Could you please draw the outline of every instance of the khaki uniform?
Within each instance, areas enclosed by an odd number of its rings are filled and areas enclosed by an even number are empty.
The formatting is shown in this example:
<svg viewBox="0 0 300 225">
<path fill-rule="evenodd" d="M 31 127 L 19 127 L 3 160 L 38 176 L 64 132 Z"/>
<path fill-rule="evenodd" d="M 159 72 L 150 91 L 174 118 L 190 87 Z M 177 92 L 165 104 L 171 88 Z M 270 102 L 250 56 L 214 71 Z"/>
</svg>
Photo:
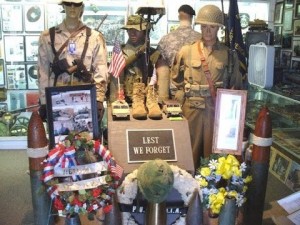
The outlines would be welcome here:
<svg viewBox="0 0 300 225">
<path fill-rule="evenodd" d="M 212 79 L 212 80 L 218 87 L 222 86 L 223 79 L 228 75 L 227 71 L 228 63 L 228 48 L 224 45 L 218 42 L 213 46 L 213 49 L 210 53 L 203 45 L 203 41 L 198 41 L 192 44 L 184 46 L 178 53 L 175 59 L 171 72 L 172 83 L 177 87 L 178 90 L 174 98 L 183 104 L 183 114 L 188 120 L 192 146 L 195 168 L 199 167 L 200 157 L 207 157 L 211 154 L 212 150 L 213 127 L 214 121 L 214 104 L 210 95 L 208 83 L 205 75 L 202 69 L 198 47 L 199 43 L 208 64 Z M 232 76 L 230 79 L 230 87 L 237 89 L 241 88 L 242 83 L 237 57 L 235 54 L 234 59 L 234 71 Z M 194 87 L 200 90 L 191 93 L 191 85 L 195 85 Z M 185 87 L 187 88 L 185 92 Z"/>
<path fill-rule="evenodd" d="M 145 84 L 146 87 L 153 73 L 153 65 L 150 58 L 150 68 L 148 72 L 147 71 L 148 68 L 146 64 L 145 58 L 145 54 L 141 54 L 135 61 L 129 65 L 126 66 L 124 70 L 119 77 L 120 83 L 123 87 L 125 93 L 126 99 L 126 101 L 130 103 L 132 102 L 133 88 L 133 84 L 141 82 Z M 126 59 L 137 52 L 137 50 L 143 45 L 140 45 L 134 46 L 129 43 L 126 43 L 126 44 L 122 46 L 122 51 L 125 58 Z M 118 87 L 117 80 L 117 79 L 111 76 L 110 87 L 110 101 L 112 102 L 116 100 L 117 100 Z M 153 48 L 150 49 L 150 54 L 154 52 Z"/>
<path fill-rule="evenodd" d="M 92 29 L 85 57 L 83 62 L 88 71 L 92 71 L 94 83 L 95 83 L 97 92 L 97 101 L 103 102 L 107 86 L 108 73 L 107 72 L 107 53 L 105 41 L 101 33 L 100 33 Z M 39 45 L 38 68 L 38 77 L 40 96 L 41 104 L 45 104 L 45 88 L 50 87 L 54 85 L 54 73 L 52 73 L 50 65 L 53 62 L 54 56 L 51 46 L 50 35 L 49 30 L 46 30 L 40 34 Z M 86 38 L 86 27 L 74 37 L 69 40 L 74 42 L 76 46 L 75 52 L 71 55 L 68 51 L 68 44 L 59 57 L 59 59 L 66 59 L 69 65 L 72 66 L 72 62 L 76 59 L 80 60 Z M 55 41 L 54 46 L 57 52 L 60 48 L 71 35 L 63 23 L 62 23 L 55 28 Z M 56 86 L 64 86 L 84 84 L 83 81 L 79 81 L 76 77 L 67 73 L 63 73 L 58 78 Z M 85 24 L 81 23 L 79 29 Z"/>
</svg>

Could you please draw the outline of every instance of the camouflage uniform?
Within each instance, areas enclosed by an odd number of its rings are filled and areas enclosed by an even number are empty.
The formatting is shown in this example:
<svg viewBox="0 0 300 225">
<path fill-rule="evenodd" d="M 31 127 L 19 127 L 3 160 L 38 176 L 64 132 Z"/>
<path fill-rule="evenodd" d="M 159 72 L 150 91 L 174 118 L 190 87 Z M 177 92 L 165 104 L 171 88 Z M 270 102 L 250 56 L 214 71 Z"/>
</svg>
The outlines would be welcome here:
<svg viewBox="0 0 300 225">
<path fill-rule="evenodd" d="M 172 82 L 178 89 L 174 98 L 183 104 L 183 114 L 188 120 L 192 146 L 195 167 L 199 166 L 200 157 L 206 157 L 210 155 L 212 151 L 213 126 L 214 122 L 214 104 L 210 94 L 208 83 L 202 68 L 198 46 L 199 45 L 206 57 L 206 61 L 208 64 L 212 80 L 216 85 L 218 87 L 222 86 L 223 79 L 227 76 L 228 58 L 228 48 L 224 45 L 217 41 L 210 53 L 207 48 L 206 48 L 201 40 L 189 45 L 184 46 L 178 53 L 174 61 L 174 64 L 171 71 L 171 76 Z M 234 71 L 232 76 L 230 79 L 230 87 L 233 87 L 237 89 L 241 88 L 242 83 L 237 56 L 234 54 Z M 191 84 L 199 87 L 200 91 L 194 96 L 189 96 L 185 88 Z"/>
<path fill-rule="evenodd" d="M 92 71 L 93 80 L 96 86 L 97 94 L 97 101 L 103 102 L 107 86 L 107 53 L 105 41 L 101 33 L 100 33 L 92 29 L 89 39 L 88 48 L 83 62 L 88 71 Z M 38 71 L 38 78 L 41 104 L 45 104 L 45 88 L 50 87 L 54 85 L 54 74 L 51 70 L 51 64 L 54 58 L 54 54 L 51 47 L 50 35 L 49 30 L 47 30 L 41 33 L 39 41 Z M 59 59 L 66 59 L 69 65 L 72 66 L 72 62 L 76 59 L 80 59 L 86 38 L 86 28 L 83 28 L 72 40 L 76 45 L 76 50 L 74 54 L 70 54 L 68 51 L 68 44 L 59 57 Z M 71 35 L 67 29 L 64 23 L 62 23 L 55 28 L 55 42 L 54 44 L 56 51 L 60 48 Z M 76 77 L 67 73 L 63 73 L 58 78 L 56 86 L 63 86 L 83 84 L 83 81 L 79 81 Z M 81 29 L 84 25 L 81 21 L 78 29 Z"/>
</svg>

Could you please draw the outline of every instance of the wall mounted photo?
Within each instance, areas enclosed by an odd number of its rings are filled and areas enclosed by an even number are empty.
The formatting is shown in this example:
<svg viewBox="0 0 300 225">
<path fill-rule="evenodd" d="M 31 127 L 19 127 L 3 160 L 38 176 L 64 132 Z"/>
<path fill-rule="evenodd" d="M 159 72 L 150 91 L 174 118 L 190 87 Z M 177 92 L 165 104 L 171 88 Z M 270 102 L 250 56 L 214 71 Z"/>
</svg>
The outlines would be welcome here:
<svg viewBox="0 0 300 225">
<path fill-rule="evenodd" d="M 277 2 L 275 5 L 274 19 L 274 23 L 276 24 L 280 24 L 282 23 L 283 11 L 283 7 L 284 3 L 282 2 Z"/>
<path fill-rule="evenodd" d="M 280 65 L 283 69 L 286 69 L 290 68 L 291 64 L 292 52 L 291 50 L 281 50 L 281 54 Z"/>
<path fill-rule="evenodd" d="M 296 36 L 300 36 L 300 20 L 294 20 L 293 35 Z"/>
<path fill-rule="evenodd" d="M 216 108 L 215 115 L 215 119 L 213 139 L 213 153 L 224 153 L 238 155 L 242 155 L 242 149 L 243 135 L 245 116 L 247 96 L 247 91 L 237 90 L 221 89 L 217 89 Z"/>
<path fill-rule="evenodd" d="M 284 10 L 283 23 L 283 31 L 288 32 L 292 31 L 293 29 L 293 9 L 286 9 Z"/>
<path fill-rule="evenodd" d="M 274 154 L 272 161 L 270 163 L 270 172 L 276 177 L 284 183 L 286 181 L 291 164 L 291 159 L 290 159 L 286 156 L 280 152 L 274 149 L 273 150 L 275 151 Z"/>
<path fill-rule="evenodd" d="M 66 136 L 72 132 L 79 133 L 84 131 L 89 132 L 94 139 L 99 137 L 99 132 L 97 114 L 96 90 L 95 85 L 80 85 L 77 86 L 50 87 L 46 88 L 46 98 L 47 114 L 49 134 L 50 148 L 54 147 L 56 143 L 65 139 Z"/>
<path fill-rule="evenodd" d="M 20 109 L 24 109 L 26 108 L 26 104 L 24 91 L 15 91 L 9 90 L 8 93 L 8 101 L 9 111 L 12 111 Z"/>
<path fill-rule="evenodd" d="M 3 32 L 22 32 L 23 30 L 23 13 L 22 6 L 21 4 L 15 5 L 17 4 L 3 4 L 1 5 L 2 19 L 2 26 Z"/>
<path fill-rule="evenodd" d="M 27 83 L 26 78 L 25 65 L 23 64 L 19 64 L 21 65 L 15 64 L 17 65 L 6 65 L 6 67 L 7 73 L 6 71 L 7 77 L 7 88 L 10 89 L 27 89 Z"/>
<path fill-rule="evenodd" d="M 4 60 L 2 59 L 0 59 L 0 86 L 4 86 L 5 84 L 5 73 Z"/>
<path fill-rule="evenodd" d="M 295 18 L 300 18 L 300 2 L 298 3 L 296 3 L 295 8 Z"/>
<path fill-rule="evenodd" d="M 8 62 L 23 62 L 24 60 L 24 37 L 22 36 L 9 36 L 5 35 L 4 38 L 4 43 L 5 57 L 5 61 Z"/>
<path fill-rule="evenodd" d="M 286 180 L 286 184 L 291 190 L 295 192 L 300 191 L 300 164 L 299 164 L 294 161 L 293 161 L 289 171 L 288 170 L 288 175 Z"/>
<path fill-rule="evenodd" d="M 44 13 L 44 6 L 42 5 L 29 5 L 25 4 L 24 7 L 24 11 L 25 31 L 28 32 L 39 32 L 44 30 L 45 28 L 44 26 L 45 22 Z"/>
<path fill-rule="evenodd" d="M 37 80 L 38 75 L 37 64 L 27 64 L 26 67 L 26 72 L 28 87 L 28 89 L 38 89 L 38 78 Z"/>
<path fill-rule="evenodd" d="M 38 59 L 38 48 L 39 36 L 35 35 L 36 36 L 25 36 L 25 48 L 26 46 L 25 55 L 25 60 L 28 61 L 37 61 Z"/>
<path fill-rule="evenodd" d="M 300 37 L 296 37 L 298 38 L 293 38 L 292 51 L 293 52 L 292 56 L 300 57 Z"/>
</svg>

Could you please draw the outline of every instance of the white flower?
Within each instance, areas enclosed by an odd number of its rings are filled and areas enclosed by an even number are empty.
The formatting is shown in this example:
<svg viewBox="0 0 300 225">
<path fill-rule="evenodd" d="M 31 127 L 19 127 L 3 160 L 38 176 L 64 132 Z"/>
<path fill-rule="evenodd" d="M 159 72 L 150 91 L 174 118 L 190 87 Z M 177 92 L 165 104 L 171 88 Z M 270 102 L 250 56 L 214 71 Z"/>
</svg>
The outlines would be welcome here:
<svg viewBox="0 0 300 225">
<path fill-rule="evenodd" d="M 218 165 L 218 161 L 214 159 L 212 159 L 210 160 L 208 165 L 211 170 L 216 170 L 216 169 Z"/>
<path fill-rule="evenodd" d="M 240 170 L 243 172 L 245 172 L 247 168 L 247 166 L 245 162 L 242 162 L 240 166 Z"/>
<path fill-rule="evenodd" d="M 241 207 L 245 201 L 244 196 L 238 193 L 236 197 L 236 205 L 239 207 Z"/>
</svg>

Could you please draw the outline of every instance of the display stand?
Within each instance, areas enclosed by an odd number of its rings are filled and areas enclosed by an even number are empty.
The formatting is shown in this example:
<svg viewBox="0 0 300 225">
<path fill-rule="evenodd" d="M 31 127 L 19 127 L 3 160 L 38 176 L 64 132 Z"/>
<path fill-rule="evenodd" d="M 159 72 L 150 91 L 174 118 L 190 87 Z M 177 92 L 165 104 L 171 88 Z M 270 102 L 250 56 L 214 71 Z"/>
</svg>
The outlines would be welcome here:
<svg viewBox="0 0 300 225">
<path fill-rule="evenodd" d="M 114 157 L 118 163 L 124 170 L 125 175 L 130 173 L 134 170 L 139 168 L 140 165 L 144 162 L 158 158 L 165 160 L 169 163 L 177 166 L 187 171 L 193 175 L 194 173 L 194 166 L 188 124 L 187 120 L 184 118 L 178 121 L 172 121 L 164 115 L 161 120 L 152 120 L 148 118 L 147 120 L 137 120 L 131 117 L 130 120 L 113 120 L 112 117 L 110 108 L 108 108 L 108 146 Z"/>
</svg>

